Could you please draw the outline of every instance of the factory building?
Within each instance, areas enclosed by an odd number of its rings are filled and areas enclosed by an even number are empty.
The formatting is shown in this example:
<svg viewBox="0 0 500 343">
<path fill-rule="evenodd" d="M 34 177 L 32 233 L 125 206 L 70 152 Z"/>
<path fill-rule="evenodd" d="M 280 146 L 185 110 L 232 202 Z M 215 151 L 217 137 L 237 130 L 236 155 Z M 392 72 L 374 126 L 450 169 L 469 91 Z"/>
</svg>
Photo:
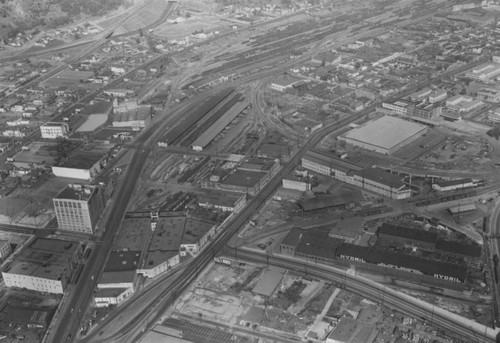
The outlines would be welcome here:
<svg viewBox="0 0 500 343">
<path fill-rule="evenodd" d="M 42 238 L 37 238 L 19 254 L 15 258 L 2 272 L 2 276 L 6 287 L 11 287 L 24 288 L 35 291 L 57 294 L 63 294 L 66 286 L 71 280 L 73 272 L 81 257 L 83 252 L 80 244 L 74 242 L 56 239 Z"/>
<path fill-rule="evenodd" d="M 321 174 L 330 176 L 347 183 L 376 193 L 385 196 L 395 199 L 403 199 L 411 196 L 411 190 L 405 184 L 402 177 L 388 172 L 379 168 L 361 168 L 361 167 L 338 158 L 330 154 L 314 150 L 311 150 L 306 153 L 302 159 L 302 167 Z"/>
<path fill-rule="evenodd" d="M 130 127 L 136 130 L 140 130 L 148 125 L 152 118 L 152 110 L 150 106 L 143 106 L 134 108 L 127 111 L 115 112 L 113 115 L 112 127 Z"/>
<path fill-rule="evenodd" d="M 360 186 L 362 188 L 393 199 L 403 199 L 411 197 L 411 189 L 406 186 L 401 176 L 387 172 L 379 168 L 367 168 L 358 173 L 354 174 L 354 185 Z"/>
<path fill-rule="evenodd" d="M 55 176 L 89 181 L 95 177 L 103 168 L 102 157 L 103 156 L 95 154 L 82 152 L 71 155 L 68 159 L 61 162 L 57 165 L 52 167 L 52 172 Z"/>
<path fill-rule="evenodd" d="M 141 256 L 141 252 L 137 251 L 113 251 L 110 255 L 98 282 L 97 285 L 97 290 L 94 297 L 94 303 L 96 307 L 106 307 L 110 305 L 115 305 L 119 304 L 128 297 L 134 293 L 134 283 L 136 279 L 136 273 Z"/>
<path fill-rule="evenodd" d="M 465 74 L 465 76 L 474 80 L 483 81 L 487 81 L 499 75 L 500 75 L 500 64 L 495 63 L 491 62 L 487 62 L 471 69 Z"/>
</svg>

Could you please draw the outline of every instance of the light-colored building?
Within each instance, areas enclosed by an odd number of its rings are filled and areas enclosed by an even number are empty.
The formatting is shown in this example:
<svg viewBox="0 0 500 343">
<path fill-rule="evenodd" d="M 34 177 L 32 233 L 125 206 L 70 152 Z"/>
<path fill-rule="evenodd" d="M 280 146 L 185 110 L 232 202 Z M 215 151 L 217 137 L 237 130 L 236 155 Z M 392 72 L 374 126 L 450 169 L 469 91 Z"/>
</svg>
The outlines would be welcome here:
<svg viewBox="0 0 500 343">
<path fill-rule="evenodd" d="M 491 62 L 487 62 L 471 69 L 464 75 L 467 77 L 475 80 L 482 81 L 487 81 L 499 75 L 500 75 L 500 64 L 495 63 Z"/>
<path fill-rule="evenodd" d="M 457 95 L 447 99 L 446 104 L 447 107 L 450 107 L 455 106 L 462 102 L 466 101 L 470 101 L 474 100 L 470 97 L 463 95 Z"/>
<path fill-rule="evenodd" d="M 26 135 L 23 131 L 19 130 L 4 130 L 2 133 L 3 136 L 5 137 L 9 137 L 22 138 L 26 136 Z"/>
<path fill-rule="evenodd" d="M 453 5 L 452 7 L 452 11 L 455 12 L 470 9 L 481 7 L 481 1 L 477 1 L 479 2 L 462 3 L 462 4 Z"/>
<path fill-rule="evenodd" d="M 115 305 L 119 304 L 128 297 L 134 293 L 134 283 L 136 275 L 135 269 L 131 271 L 121 271 L 103 272 L 97 286 L 97 291 L 94 298 L 95 307 L 106 307 L 110 305 Z"/>
<path fill-rule="evenodd" d="M 106 307 L 113 305 L 118 305 L 131 295 L 134 294 L 132 290 L 128 288 L 98 288 L 97 292 L 95 293 L 94 300 L 95 307 L 99 308 Z"/>
<path fill-rule="evenodd" d="M 435 183 L 432 184 L 432 188 L 438 191 L 444 192 L 445 191 L 450 191 L 465 188 L 474 187 L 475 185 L 474 181 L 472 179 L 468 178 L 463 178 L 465 179 L 445 180 L 439 181 Z"/>
<path fill-rule="evenodd" d="M 411 196 L 411 190 L 405 184 L 402 177 L 390 173 L 378 168 L 361 168 L 361 167 L 334 157 L 326 153 L 312 150 L 306 153 L 302 159 L 302 166 L 312 171 L 333 177 L 341 181 L 364 189 L 385 196 L 395 199 L 403 199 Z"/>
<path fill-rule="evenodd" d="M 311 58 L 311 62 L 321 65 L 329 66 L 331 65 L 335 65 L 341 62 L 342 58 L 341 55 L 330 51 L 328 52 L 322 52 L 315 55 Z"/>
<path fill-rule="evenodd" d="M 343 160 L 334 155 L 318 150 L 310 150 L 302 157 L 302 167 L 324 175 L 331 176 L 346 183 L 352 176 L 352 172 L 359 171 L 363 168 Z"/>
<path fill-rule="evenodd" d="M 302 81 L 303 80 L 287 75 L 280 75 L 271 82 L 269 86 L 272 89 L 276 90 L 280 92 L 284 92 L 288 89 L 290 89 L 296 84 Z"/>
<path fill-rule="evenodd" d="M 383 102 L 382 104 L 382 108 L 387 109 L 395 113 L 404 115 L 409 114 L 409 108 L 412 104 L 410 102 L 403 100 L 397 100 L 399 101 L 391 102 Z"/>
<path fill-rule="evenodd" d="M 122 127 L 143 128 L 148 125 L 152 118 L 152 110 L 150 106 L 143 106 L 124 112 L 117 112 L 113 114 L 113 118 L 112 127 Z"/>
<path fill-rule="evenodd" d="M 67 136 L 69 132 L 69 127 L 67 123 L 57 122 L 49 122 L 40 126 L 41 137 L 47 139 L 55 139 L 59 137 L 67 137 Z"/>
<path fill-rule="evenodd" d="M 301 178 L 297 177 L 295 178 L 286 178 L 282 180 L 283 188 L 290 189 L 292 189 L 302 191 L 307 191 L 311 190 L 311 186 L 308 180 L 308 178 Z"/>
<path fill-rule="evenodd" d="M 401 176 L 394 174 L 392 174 L 379 168 L 367 168 L 354 174 L 354 182 L 353 184 L 361 187 L 366 190 L 394 199 L 403 199 L 411 197 L 411 189 L 406 186 Z"/>
<path fill-rule="evenodd" d="M 245 194 L 229 192 L 217 191 L 211 191 L 199 195 L 198 204 L 200 207 L 216 209 L 221 210 L 225 212 L 238 212 L 245 206 L 247 197 Z"/>
<path fill-rule="evenodd" d="M 59 228 L 63 230 L 74 231 L 93 234 L 98 220 L 105 205 L 104 195 L 100 187 L 91 185 L 84 185 L 70 184 L 55 197 L 53 201 Z"/>
<path fill-rule="evenodd" d="M 348 144 L 383 154 L 391 154 L 408 144 L 419 138 L 428 131 L 428 127 L 423 125 L 395 117 L 387 116 L 372 121 L 353 129 L 346 133 L 338 137 L 338 139 Z"/>
<path fill-rule="evenodd" d="M 483 103 L 481 100 L 472 98 L 473 97 L 462 95 L 458 95 L 453 97 L 446 101 L 446 106 L 448 110 L 461 113 L 464 112 L 468 112 L 477 109 L 483 105 Z"/>
<path fill-rule="evenodd" d="M 110 66 L 110 68 L 111 72 L 115 74 L 122 75 L 126 73 L 126 71 L 124 67 L 120 66 Z"/>
<path fill-rule="evenodd" d="M 413 101 L 420 101 L 424 100 L 433 92 L 431 88 L 430 88 L 427 87 L 415 92 L 410 95 L 410 99 Z"/>
<path fill-rule="evenodd" d="M 103 166 L 101 162 L 101 157 L 93 154 L 78 153 L 73 155 L 67 160 L 62 161 L 61 163 L 51 168 L 54 175 L 60 177 L 71 178 L 88 181 L 92 179 L 102 170 Z"/>
<path fill-rule="evenodd" d="M 5 240 L 0 240 L 0 259 L 3 260 L 8 256 L 11 254 L 12 250 L 9 241 Z"/>
<path fill-rule="evenodd" d="M 494 111 L 489 111 L 487 115 L 487 119 L 493 122 L 500 122 L 500 109 L 498 109 Z"/>
<path fill-rule="evenodd" d="M 133 90 L 125 89 L 106 89 L 108 90 L 104 90 L 104 94 L 115 97 L 125 97 L 134 93 L 134 91 Z"/>
<path fill-rule="evenodd" d="M 176 266 L 180 263 L 180 256 L 177 250 L 176 252 L 149 252 L 148 256 L 149 260 L 153 262 L 152 265 L 137 270 L 137 273 L 142 275 L 147 278 L 153 278 L 171 269 Z M 160 261 L 159 263 L 155 264 L 156 261 Z"/>
<path fill-rule="evenodd" d="M 63 294 L 66 286 L 72 279 L 74 270 L 80 259 L 83 253 L 80 243 L 56 239 L 42 238 L 37 238 L 28 246 L 23 251 L 16 255 L 15 259 L 2 271 L 2 274 L 6 287 L 11 287 L 24 288 L 35 291 L 58 294 Z"/>
<path fill-rule="evenodd" d="M 493 102 L 497 103 L 500 102 L 500 89 L 492 88 L 481 88 L 477 93 L 477 98 L 481 100 Z"/>
<path fill-rule="evenodd" d="M 432 104 L 437 102 L 446 99 L 447 95 L 447 91 L 443 89 L 439 89 L 432 91 L 429 95 L 429 102 Z"/>
</svg>

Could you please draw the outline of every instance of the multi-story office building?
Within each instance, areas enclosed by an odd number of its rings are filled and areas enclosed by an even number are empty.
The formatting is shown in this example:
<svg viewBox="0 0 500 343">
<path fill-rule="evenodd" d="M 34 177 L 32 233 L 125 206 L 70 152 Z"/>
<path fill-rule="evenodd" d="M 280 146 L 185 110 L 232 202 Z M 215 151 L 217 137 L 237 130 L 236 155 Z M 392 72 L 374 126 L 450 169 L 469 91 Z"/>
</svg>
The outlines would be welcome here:
<svg viewBox="0 0 500 343">
<path fill-rule="evenodd" d="M 98 186 L 86 185 L 80 185 L 70 184 L 53 199 L 58 225 L 60 229 L 88 233 L 93 234 L 96 223 L 105 205 L 105 201 L 103 192 Z"/>
<path fill-rule="evenodd" d="M 67 123 L 49 122 L 40 126 L 41 137 L 43 138 L 50 139 L 55 139 L 59 137 L 66 137 L 69 132 L 69 128 Z"/>
</svg>

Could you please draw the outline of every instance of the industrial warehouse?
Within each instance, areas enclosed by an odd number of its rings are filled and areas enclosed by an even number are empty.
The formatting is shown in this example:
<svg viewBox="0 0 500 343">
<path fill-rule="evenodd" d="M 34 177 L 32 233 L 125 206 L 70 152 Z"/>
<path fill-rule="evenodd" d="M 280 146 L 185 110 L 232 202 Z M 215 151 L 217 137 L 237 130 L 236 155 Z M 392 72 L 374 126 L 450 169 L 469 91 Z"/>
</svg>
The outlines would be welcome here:
<svg viewBox="0 0 500 343">
<path fill-rule="evenodd" d="M 397 222 L 390 222 L 384 223 L 379 227 L 372 243 L 367 246 L 355 244 L 355 240 L 362 228 L 361 223 L 357 222 L 356 226 L 348 225 L 340 221 L 337 225 L 304 230 L 299 228 L 293 228 L 280 244 L 280 250 L 282 254 L 299 257 L 315 261 L 332 262 L 342 259 L 357 263 L 366 263 L 397 270 L 430 276 L 448 281 L 464 283 L 472 276 L 471 269 L 480 269 L 481 247 L 473 242 L 462 242 L 448 239 L 442 236 L 435 231 L 427 231 L 419 227 Z"/>
<path fill-rule="evenodd" d="M 353 129 L 347 133 L 339 137 L 339 140 L 351 145 L 383 154 L 390 155 L 406 145 L 414 141 L 426 133 L 428 129 L 427 126 L 390 116 L 385 116 Z"/>
<path fill-rule="evenodd" d="M 324 175 L 330 176 L 348 184 L 394 199 L 403 199 L 411 197 L 412 193 L 410 188 L 406 184 L 403 177 L 389 172 L 379 168 L 364 168 L 349 162 L 337 158 L 331 154 L 317 150 L 310 150 L 302 158 L 302 167 Z"/>
<path fill-rule="evenodd" d="M 241 113 L 249 106 L 248 102 L 244 100 L 241 94 L 235 92 L 233 88 L 221 92 L 207 100 L 206 102 L 193 105 L 188 116 L 170 130 L 166 135 L 163 141 L 157 144 L 164 147 L 174 145 L 178 145 L 192 148 L 197 151 L 201 151 L 205 148 Z"/>
</svg>

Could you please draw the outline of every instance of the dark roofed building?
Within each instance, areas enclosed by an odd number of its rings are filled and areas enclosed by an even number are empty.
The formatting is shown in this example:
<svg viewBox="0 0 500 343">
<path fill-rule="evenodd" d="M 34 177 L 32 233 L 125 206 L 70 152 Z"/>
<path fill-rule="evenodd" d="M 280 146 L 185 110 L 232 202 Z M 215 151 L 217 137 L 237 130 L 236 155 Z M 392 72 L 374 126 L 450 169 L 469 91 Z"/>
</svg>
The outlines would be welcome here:
<svg viewBox="0 0 500 343">
<path fill-rule="evenodd" d="M 464 205 L 460 205 L 449 208 L 450 213 L 453 215 L 459 215 L 467 212 L 471 212 L 477 210 L 477 207 L 473 204 L 466 204 Z"/>
<path fill-rule="evenodd" d="M 341 240 L 329 237 L 328 232 L 329 231 L 323 230 L 308 229 L 310 230 L 304 230 L 299 241 L 296 246 L 295 251 L 295 256 L 307 258 L 308 259 L 324 261 L 334 261 L 336 258 L 336 249 L 340 246 L 343 241 Z"/>
<path fill-rule="evenodd" d="M 352 206 L 356 203 L 362 200 L 362 194 L 358 191 L 342 190 L 334 194 L 328 194 L 316 196 L 316 197 L 299 201 L 299 205 L 303 211 L 307 211 L 318 210 L 328 208 L 348 208 Z"/>
<path fill-rule="evenodd" d="M 423 274 L 450 281 L 461 282 L 465 282 L 467 275 L 467 268 L 466 266 L 429 259 L 407 254 L 393 252 L 385 249 L 374 247 L 366 247 L 345 243 L 337 249 L 337 256 L 341 258 L 362 262 L 374 264 L 385 267 L 402 270 L 418 274 Z"/>
<path fill-rule="evenodd" d="M 200 207 L 209 208 L 213 208 L 228 212 L 239 211 L 246 203 L 246 195 L 244 194 L 231 192 L 219 191 L 215 190 L 211 190 L 199 195 L 198 204 Z"/>
<path fill-rule="evenodd" d="M 436 244 L 436 249 L 439 250 L 458 255 L 466 256 L 474 258 L 479 258 L 482 253 L 482 248 L 480 245 L 473 243 L 460 242 L 452 241 L 448 241 L 440 239 Z"/>
<path fill-rule="evenodd" d="M 438 238 L 437 233 L 428 231 L 421 229 L 405 226 L 401 224 L 389 223 L 385 223 L 377 230 L 377 238 L 378 236 L 377 244 L 385 246 L 410 246 L 428 250 L 435 250 L 436 244 Z"/>
<path fill-rule="evenodd" d="M 278 287 L 281 283 L 285 272 L 282 268 L 270 267 L 260 276 L 259 280 L 253 289 L 252 288 L 252 293 L 266 297 L 270 297 Z"/>
<path fill-rule="evenodd" d="M 259 157 L 276 158 L 288 158 L 290 155 L 291 147 L 285 144 L 278 144 L 264 143 L 258 148 L 257 153 Z"/>
<path fill-rule="evenodd" d="M 347 242 L 353 243 L 357 239 L 358 235 L 362 230 L 364 222 L 364 219 L 359 217 L 349 218 L 343 219 L 335 223 L 331 228 L 329 234 L 330 237 L 340 239 Z"/>
<path fill-rule="evenodd" d="M 113 107 L 113 103 L 110 101 L 101 101 L 90 104 L 84 107 L 81 113 L 81 114 L 85 115 L 104 114 L 108 114 L 112 111 Z"/>
<path fill-rule="evenodd" d="M 303 257 L 307 259 L 318 260 L 330 262 L 335 260 L 335 254 L 336 250 L 343 241 L 338 239 L 329 237 L 329 231 L 315 228 L 311 229 L 292 228 L 288 235 L 283 240 L 280 245 L 280 249 L 281 253 L 286 255 Z"/>
<path fill-rule="evenodd" d="M 141 253 L 140 251 L 112 251 L 108 259 L 104 270 L 105 272 L 118 271 L 135 271 L 138 267 L 140 261 Z"/>
<path fill-rule="evenodd" d="M 298 228 L 294 227 L 295 228 L 292 228 L 288 234 L 283 240 L 280 245 L 280 250 L 281 254 L 283 254 L 293 256 L 295 255 L 295 249 L 300 240 L 302 236 L 303 229 Z"/>
</svg>

